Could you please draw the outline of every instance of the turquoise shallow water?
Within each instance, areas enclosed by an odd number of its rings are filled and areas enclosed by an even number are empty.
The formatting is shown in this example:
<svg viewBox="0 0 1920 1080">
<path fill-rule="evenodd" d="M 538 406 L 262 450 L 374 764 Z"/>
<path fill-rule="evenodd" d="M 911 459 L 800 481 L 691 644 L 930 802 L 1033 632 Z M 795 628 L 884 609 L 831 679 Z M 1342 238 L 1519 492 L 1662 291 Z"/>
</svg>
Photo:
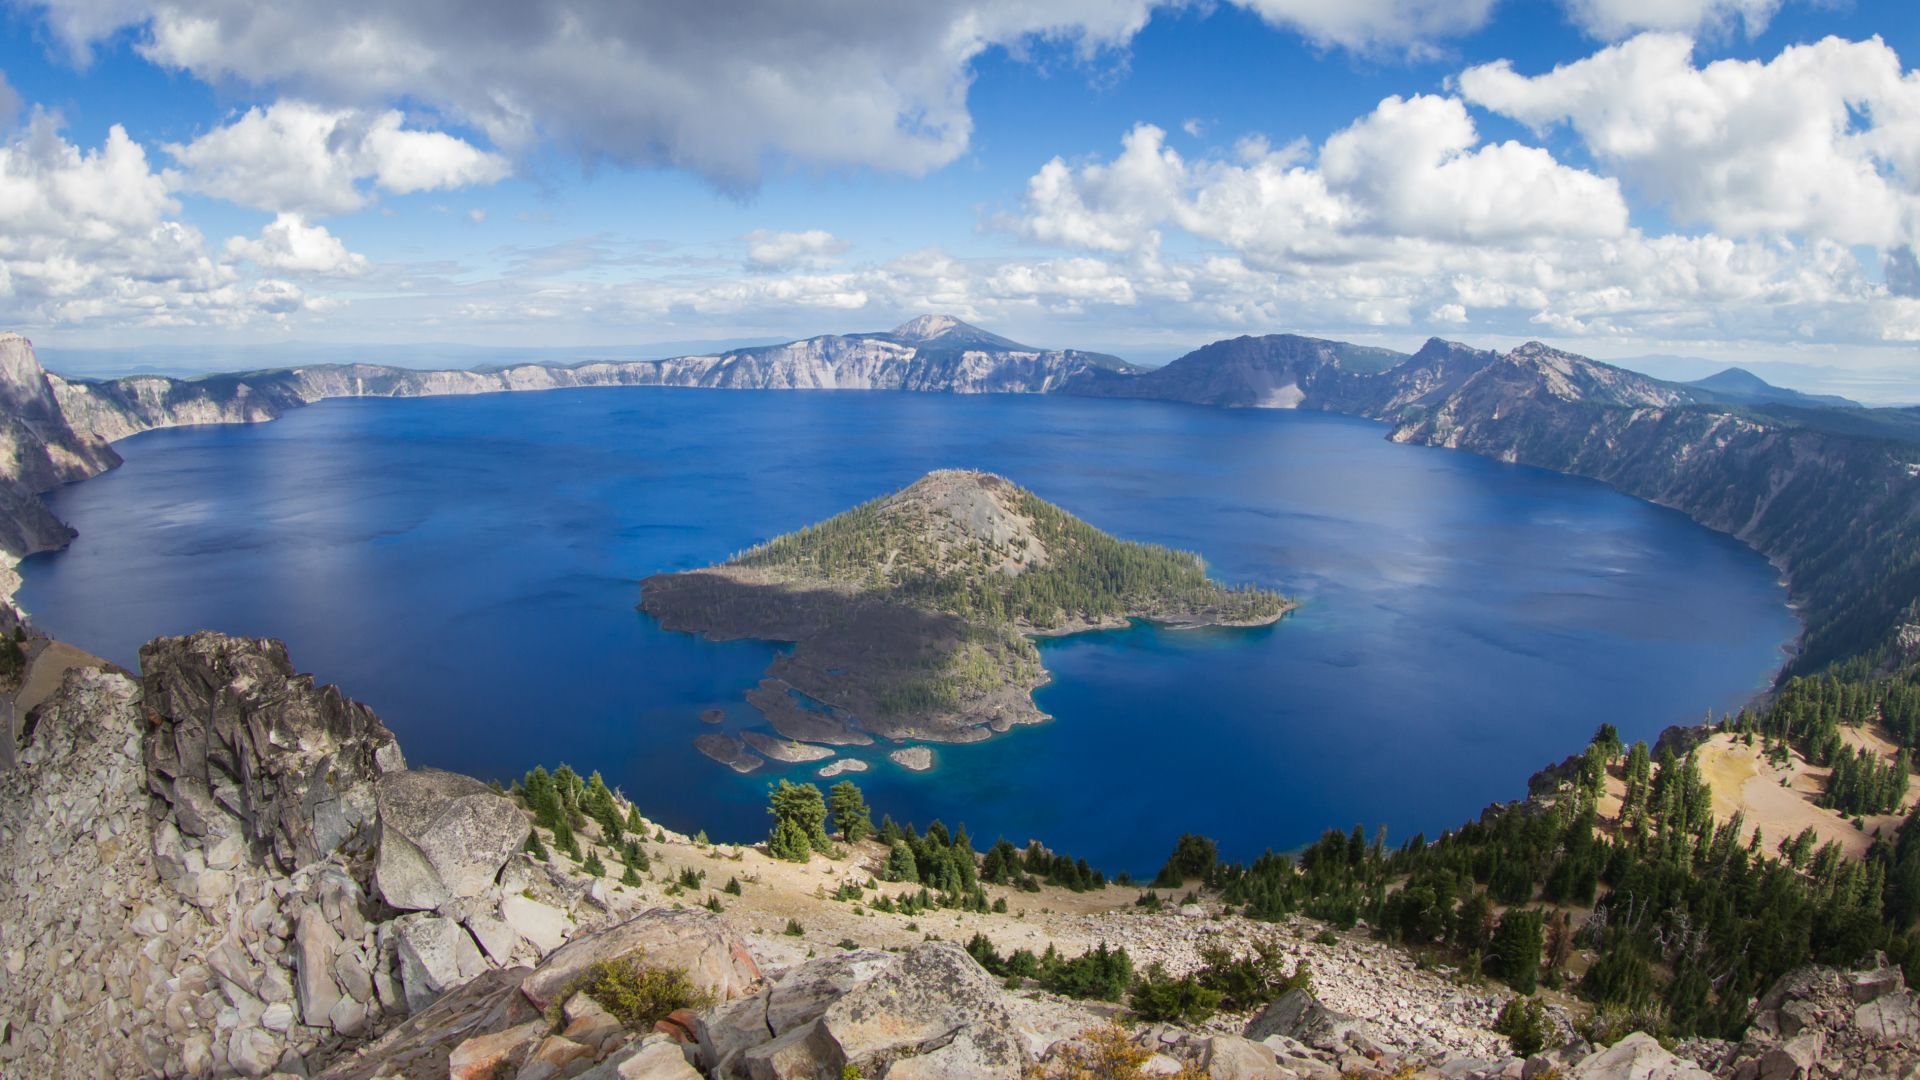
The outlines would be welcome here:
<svg viewBox="0 0 1920 1080">
<path fill-rule="evenodd" d="M 147 637 L 205 627 L 286 638 L 296 662 L 374 706 L 399 735 L 411 761 L 504 779 L 540 762 L 599 769 L 669 824 L 742 840 L 765 832 L 764 790 L 773 777 L 811 778 L 808 765 L 738 777 L 692 751 L 700 709 L 719 704 L 736 728 L 757 719 L 742 700 L 777 646 L 715 643 L 662 631 L 635 608 L 638 580 L 655 571 L 697 567 L 948 466 L 996 470 L 1116 535 L 1201 551 L 1221 578 L 1283 589 L 1304 602 L 1282 625 L 1256 630 L 1167 631 L 1141 626 L 1041 643 L 1053 681 L 1035 696 L 1055 720 L 977 745 L 938 748 L 935 772 L 909 775 L 872 749 L 873 770 L 856 777 L 877 807 L 903 820 L 965 822 L 976 840 L 1040 838 L 1109 869 L 1153 869 L 1180 831 L 1209 832 L 1235 857 L 1299 845 L 1327 827 L 1386 824 L 1397 838 L 1460 823 L 1490 801 L 1520 796 L 1528 773 L 1579 748 L 1598 722 L 1615 721 L 1631 739 L 1739 703 L 1764 686 L 1796 628 L 1770 566 L 1732 540 L 1592 483 L 1452 452 L 1389 444 L 1380 425 L 1336 416 L 1055 398 L 623 389 L 433 399 L 329 401 L 267 425 L 156 431 L 121 443 L 125 467 L 52 496 L 53 508 L 82 534 L 68 550 L 28 560 L 22 601 L 52 633 L 130 665 Z"/>
</svg>

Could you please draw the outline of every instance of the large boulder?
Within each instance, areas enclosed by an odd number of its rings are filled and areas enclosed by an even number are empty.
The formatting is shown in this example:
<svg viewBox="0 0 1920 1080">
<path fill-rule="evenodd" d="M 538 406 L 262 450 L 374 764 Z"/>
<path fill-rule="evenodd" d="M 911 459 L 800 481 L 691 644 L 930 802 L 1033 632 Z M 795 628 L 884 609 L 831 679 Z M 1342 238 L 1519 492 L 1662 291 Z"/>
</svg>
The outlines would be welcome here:
<svg viewBox="0 0 1920 1080">
<path fill-rule="evenodd" d="M 158 637 L 140 649 L 143 703 L 149 711 L 144 753 L 151 792 L 177 814 L 179 832 L 208 843 L 237 834 L 288 872 L 335 852 L 362 856 L 373 850 L 376 816 L 375 780 L 406 767 L 396 740 L 370 709 L 295 671 L 281 642 L 201 632 L 185 637 Z"/>
<path fill-rule="evenodd" d="M 420 1012 L 447 991 L 463 984 L 486 971 L 489 967 L 477 944 L 463 927 L 451 920 L 424 914 L 414 914 L 397 919 L 398 954 L 405 998 L 409 1012 Z"/>
<path fill-rule="evenodd" d="M 742 939 L 727 922 L 706 910 L 678 910 L 655 908 L 606 929 L 578 937 L 548 955 L 522 988 L 533 1005 L 543 1009 L 556 1002 L 592 964 L 631 956 L 641 958 L 647 965 L 685 969 L 695 987 L 711 993 L 717 1000 L 728 1000 L 753 992 L 761 983 L 761 973 Z"/>
<path fill-rule="evenodd" d="M 699 1063 L 718 1077 L 747 1077 L 744 1053 L 817 1020 L 831 1004 L 853 988 L 897 962 L 897 955 L 879 950 L 860 950 L 813 959 L 788 970 L 773 984 L 748 997 L 719 1004 L 696 1017 L 694 1031 Z"/>
<path fill-rule="evenodd" d="M 1268 1005 L 1249 1022 L 1244 1032 L 1246 1039 L 1258 1042 L 1277 1035 L 1314 1048 L 1332 1052 L 1345 1050 L 1345 1035 L 1362 1027 L 1355 1017 L 1325 1008 L 1306 990 L 1295 987 Z"/>
<path fill-rule="evenodd" d="M 834 1002 L 817 1020 L 747 1054 L 750 1073 L 757 1078 L 756 1059 L 781 1065 L 781 1075 L 799 1075 L 795 1051 L 803 1047 L 817 1075 L 839 1076 L 849 1065 L 873 1080 L 933 1080 L 937 1078 L 1019 1078 L 1031 1059 L 1001 998 L 999 985 L 959 945 L 932 941 L 917 947 Z"/>
<path fill-rule="evenodd" d="M 1571 1073 L 1572 1080 L 1713 1080 L 1712 1076 L 1692 1063 L 1678 1058 L 1663 1048 L 1655 1038 L 1643 1032 L 1635 1032 L 1610 1047 L 1592 1054 L 1575 1065 Z"/>
<path fill-rule="evenodd" d="M 530 828 L 524 816 L 509 799 L 470 777 L 431 768 L 384 774 L 376 784 L 379 823 L 379 846 L 374 881 L 383 899 L 401 910 L 434 910 L 452 901 L 477 897 L 493 885 L 504 863 L 525 844 Z"/>
</svg>

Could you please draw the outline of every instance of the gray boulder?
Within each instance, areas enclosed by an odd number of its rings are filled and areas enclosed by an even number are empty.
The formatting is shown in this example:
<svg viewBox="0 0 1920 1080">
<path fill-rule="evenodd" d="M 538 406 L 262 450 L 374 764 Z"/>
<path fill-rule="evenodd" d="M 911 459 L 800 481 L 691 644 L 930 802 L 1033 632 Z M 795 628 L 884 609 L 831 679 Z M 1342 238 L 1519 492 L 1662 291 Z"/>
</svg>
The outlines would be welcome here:
<svg viewBox="0 0 1920 1080">
<path fill-rule="evenodd" d="M 1692 1063 L 1676 1057 L 1662 1047 L 1656 1039 L 1643 1032 L 1635 1032 L 1610 1047 L 1590 1055 L 1574 1066 L 1571 1074 L 1572 1080 L 1713 1080 L 1712 1076 Z"/>
<path fill-rule="evenodd" d="M 379 821 L 379 846 L 374 881 L 383 899 L 401 910 L 433 910 L 451 901 L 478 897 L 493 884 L 503 864 L 526 842 L 530 827 L 513 802 L 473 778 L 439 770 L 421 769 L 383 775 L 376 786 Z"/>
<path fill-rule="evenodd" d="M 405 999 L 409 1012 L 420 1012 L 449 990 L 461 985 L 488 970 L 488 965 L 476 943 L 463 928 L 451 920 L 424 914 L 413 914 L 397 920 L 398 955 Z"/>
<path fill-rule="evenodd" d="M 684 968 L 694 985 L 725 1001 L 753 992 L 761 983 L 761 973 L 743 941 L 727 922 L 706 910 L 675 910 L 659 908 L 644 912 L 620 924 L 576 938 L 547 956 L 522 989 L 537 1008 L 547 1008 L 593 964 L 635 955 L 643 956 L 649 965 Z"/>
<path fill-rule="evenodd" d="M 1901 989 L 1874 998 L 1856 1009 L 1854 1015 L 1854 1025 L 1877 1044 L 1885 1046 L 1900 1042 L 1913 1042 L 1920 1037 L 1920 1009 L 1916 1009 L 1916 998 L 1911 992 Z"/>
<path fill-rule="evenodd" d="M 819 1066 L 818 1074 L 836 1076 L 849 1064 L 867 1077 L 891 1080 L 931 1080 L 942 1077 L 1019 1077 L 1031 1061 L 994 980 L 958 944 L 933 942 L 920 945 L 834 1002 L 817 1020 L 782 1037 L 804 1043 L 809 1057 Z"/>
<path fill-rule="evenodd" d="M 1322 1050 L 1337 1051 L 1345 1049 L 1345 1037 L 1348 1032 L 1360 1030 L 1362 1026 L 1355 1017 L 1324 1008 L 1308 991 L 1296 988 L 1288 991 L 1266 1007 L 1249 1022 L 1244 1033 L 1246 1039 L 1258 1042 L 1275 1035 Z"/>
</svg>

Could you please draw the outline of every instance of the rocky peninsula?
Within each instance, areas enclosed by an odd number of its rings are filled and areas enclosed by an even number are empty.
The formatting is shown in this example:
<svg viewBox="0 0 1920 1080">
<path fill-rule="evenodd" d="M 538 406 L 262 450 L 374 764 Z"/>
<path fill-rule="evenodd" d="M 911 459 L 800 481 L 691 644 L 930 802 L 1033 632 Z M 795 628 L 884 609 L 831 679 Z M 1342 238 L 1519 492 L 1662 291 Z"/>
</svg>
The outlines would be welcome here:
<svg viewBox="0 0 1920 1080">
<path fill-rule="evenodd" d="M 791 744 L 864 745 L 876 739 L 970 742 L 1045 718 L 1030 696 L 1047 678 L 1031 637 L 1123 626 L 1136 619 L 1181 626 L 1259 626 L 1279 621 L 1295 605 L 1277 593 L 1217 584 L 1197 555 L 1115 539 L 1001 477 L 975 471 L 937 471 L 899 491 L 746 552 L 719 566 L 646 578 L 641 607 L 669 629 L 700 633 L 716 640 L 757 639 L 795 642 L 795 647 L 777 658 L 748 700 L 787 741 L 784 760 L 793 761 Z M 763 736 L 747 740 L 764 753 L 779 743 Z"/>
</svg>

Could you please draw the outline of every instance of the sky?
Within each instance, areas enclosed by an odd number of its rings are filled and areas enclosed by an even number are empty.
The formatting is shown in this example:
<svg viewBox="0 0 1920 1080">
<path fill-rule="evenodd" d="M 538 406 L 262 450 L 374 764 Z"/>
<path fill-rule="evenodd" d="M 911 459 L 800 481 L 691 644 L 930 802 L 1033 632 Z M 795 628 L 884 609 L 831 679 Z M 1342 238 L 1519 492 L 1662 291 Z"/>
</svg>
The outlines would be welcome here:
<svg viewBox="0 0 1920 1080">
<path fill-rule="evenodd" d="M 1531 339 L 1681 377 L 1739 362 L 1779 382 L 1880 401 L 1920 401 L 1920 5 L 1904 0 L 823 0 L 816 3 L 366 0 L 300 5 L 228 0 L 0 0 L 0 328 L 26 332 L 45 354 L 206 367 L 329 348 L 413 363 L 475 347 L 539 356 L 884 329 L 922 312 L 949 313 L 1038 346 L 1094 348 L 1153 363 L 1225 335 L 1298 331 L 1412 350 L 1431 335 L 1499 348 Z"/>
</svg>

